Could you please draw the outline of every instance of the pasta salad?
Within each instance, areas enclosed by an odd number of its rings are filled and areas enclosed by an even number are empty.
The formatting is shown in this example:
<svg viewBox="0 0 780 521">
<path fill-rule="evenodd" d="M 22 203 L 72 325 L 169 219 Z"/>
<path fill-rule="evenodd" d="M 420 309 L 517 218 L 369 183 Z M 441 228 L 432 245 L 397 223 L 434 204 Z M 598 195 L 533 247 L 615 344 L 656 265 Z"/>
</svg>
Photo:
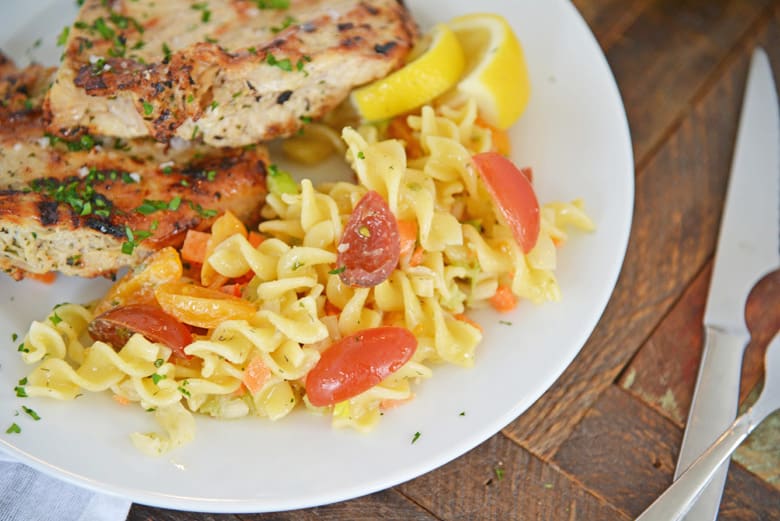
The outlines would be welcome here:
<svg viewBox="0 0 780 521">
<path fill-rule="evenodd" d="M 569 227 L 588 231 L 594 227 L 579 201 L 536 204 L 528 169 L 519 170 L 495 150 L 502 144 L 502 134 L 480 122 L 474 100 L 464 104 L 429 106 L 385 124 L 342 129 L 346 158 L 357 180 L 317 185 L 307 178 L 298 183 L 277 168 L 268 173 L 269 191 L 258 230 L 249 230 L 229 212 L 218 218 L 209 234 L 189 237 L 181 251 L 166 247 L 120 279 L 102 299 L 89 305 L 65 304 L 53 309 L 47 318 L 33 323 L 24 339 L 22 358 L 34 366 L 21 387 L 26 395 L 70 400 L 84 392 L 110 392 L 120 404 L 136 404 L 156 416 L 162 431 L 131 434 L 133 443 L 145 453 L 158 455 L 194 439 L 196 413 L 227 419 L 256 416 L 279 421 L 297 408 L 330 417 L 333 426 L 369 430 L 376 425 L 384 411 L 413 399 L 415 383 L 431 377 L 436 364 L 474 365 L 482 329 L 465 314 L 469 309 L 493 305 L 498 311 L 514 308 L 519 298 L 536 303 L 559 300 L 560 291 L 554 274 L 557 248 L 565 242 Z M 529 197 L 531 211 L 513 209 L 507 197 Z M 519 196 L 506 185 L 505 174 L 522 186 Z"/>
</svg>

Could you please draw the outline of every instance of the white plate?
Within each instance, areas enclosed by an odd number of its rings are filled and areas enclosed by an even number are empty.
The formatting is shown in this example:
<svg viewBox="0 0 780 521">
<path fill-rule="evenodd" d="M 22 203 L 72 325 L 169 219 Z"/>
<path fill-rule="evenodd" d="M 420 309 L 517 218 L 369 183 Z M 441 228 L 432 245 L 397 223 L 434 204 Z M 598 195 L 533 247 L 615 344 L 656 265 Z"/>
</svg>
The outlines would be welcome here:
<svg viewBox="0 0 780 521">
<path fill-rule="evenodd" d="M 11 333 L 24 334 L 31 319 L 43 318 L 54 304 L 65 301 L 87 302 L 107 286 L 105 281 L 60 280 L 52 287 L 0 277 L 0 443 L 31 466 L 60 478 L 147 504 L 186 510 L 222 512 L 255 512 L 300 508 L 348 499 L 392 486 L 436 468 L 483 442 L 523 412 L 548 388 L 574 358 L 594 328 L 615 285 L 627 244 L 633 208 L 633 161 L 628 126 L 617 87 L 605 59 L 584 21 L 571 4 L 563 0 L 481 1 L 477 8 L 508 17 L 524 46 L 534 89 L 528 110 L 511 132 L 515 162 L 533 167 L 540 201 L 566 200 L 582 196 L 599 229 L 593 234 L 574 236 L 560 252 L 558 272 L 563 301 L 538 307 L 524 303 L 511 315 L 482 312 L 476 316 L 486 329 L 474 369 L 438 366 L 432 379 L 416 387 L 417 398 L 410 404 L 387 413 L 371 435 L 331 429 L 329 420 L 300 411 L 275 424 L 261 418 L 226 421 L 198 418 L 196 441 L 160 459 L 144 457 L 133 447 L 127 434 L 156 428 L 149 415 L 134 407 L 120 407 L 105 394 L 89 395 L 70 402 L 15 397 L 14 386 L 29 370 L 20 360 Z M 0 47 L 24 64 L 26 55 L 56 59 L 55 37 L 72 16 L 74 2 L 27 0 L 6 5 L 0 25 Z M 475 9 L 475 3 L 465 0 L 408 0 L 409 5 L 423 27 Z M 19 410 L 24 403 L 43 417 L 36 423 Z M 4 433 L 13 421 L 23 428 L 20 434 Z M 422 434 L 413 445 L 414 433 Z M 32 45 L 41 36 L 41 46 Z"/>
</svg>

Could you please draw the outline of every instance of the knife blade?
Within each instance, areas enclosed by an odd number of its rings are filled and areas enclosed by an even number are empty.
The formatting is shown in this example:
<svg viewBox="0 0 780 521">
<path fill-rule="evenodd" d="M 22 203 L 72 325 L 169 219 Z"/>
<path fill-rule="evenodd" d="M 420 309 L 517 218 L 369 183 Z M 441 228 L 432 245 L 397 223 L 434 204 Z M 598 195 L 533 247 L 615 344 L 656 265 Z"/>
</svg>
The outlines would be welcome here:
<svg viewBox="0 0 780 521">
<path fill-rule="evenodd" d="M 769 61 L 763 49 L 758 48 L 753 52 L 742 108 L 724 209 L 704 317 L 704 347 L 697 380 L 675 473 L 675 479 L 731 424 L 737 413 L 743 352 L 750 339 L 745 317 L 745 306 L 752 287 L 766 274 L 780 266 L 780 123 L 777 94 Z M 695 505 L 684 519 L 688 521 L 713 521 L 717 516 L 728 467 L 727 461 L 720 468 Z"/>
</svg>

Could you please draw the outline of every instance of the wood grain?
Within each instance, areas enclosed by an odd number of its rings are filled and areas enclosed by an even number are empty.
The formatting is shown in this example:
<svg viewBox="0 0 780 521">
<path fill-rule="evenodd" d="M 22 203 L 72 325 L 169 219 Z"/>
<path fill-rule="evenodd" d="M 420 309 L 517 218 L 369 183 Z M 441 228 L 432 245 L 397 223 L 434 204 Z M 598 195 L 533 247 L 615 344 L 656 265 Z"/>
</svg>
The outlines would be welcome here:
<svg viewBox="0 0 780 521">
<path fill-rule="evenodd" d="M 701 324 L 711 275 L 711 263 L 695 280 L 629 365 L 619 381 L 620 385 L 647 403 L 654 406 L 680 426 L 684 425 L 689 409 L 702 352 L 702 327 L 691 327 L 691 324 Z M 740 401 L 744 401 L 763 376 L 763 358 L 767 343 L 780 327 L 780 307 L 776 304 L 780 291 L 780 270 L 763 278 L 754 288 L 746 307 L 746 319 L 752 338 L 746 350 L 741 381 Z"/>
<path fill-rule="evenodd" d="M 559 521 L 584 520 L 616 521 L 629 519 L 601 499 L 583 490 L 577 482 L 572 480 L 550 465 L 519 448 L 503 436 L 498 435 L 438 471 L 430 473 L 398 487 L 401 492 L 438 517 L 452 521 L 502 520 L 507 521 L 555 520 Z"/>
<path fill-rule="evenodd" d="M 730 51 L 761 19 L 765 19 L 771 0 L 755 0 L 747 2 L 739 0 L 660 0 L 652 3 L 606 52 L 608 60 L 614 71 L 626 106 L 637 164 L 644 164 L 649 152 L 656 148 L 674 123 L 682 118 L 699 91 L 708 86 L 715 74 L 720 74 L 719 67 Z"/>
<path fill-rule="evenodd" d="M 633 517 L 642 512 L 671 482 L 683 430 L 653 409 L 645 406 L 634 397 L 617 386 L 611 386 L 603 394 L 555 456 L 553 462 L 582 482 L 587 489 L 604 497 L 607 501 Z M 780 493 L 734 463 L 726 486 L 720 521 L 732 520 L 736 521 L 780 519 Z"/>
<path fill-rule="evenodd" d="M 189 521 L 323 521 L 380 519 L 384 521 L 436 521 L 436 518 L 394 490 L 387 490 L 374 494 L 352 500 L 315 508 L 273 513 L 228 515 L 224 514 L 187 513 L 177 511 L 153 508 L 140 505 L 133 505 L 127 521 L 171 521 L 185 519 Z"/>
</svg>

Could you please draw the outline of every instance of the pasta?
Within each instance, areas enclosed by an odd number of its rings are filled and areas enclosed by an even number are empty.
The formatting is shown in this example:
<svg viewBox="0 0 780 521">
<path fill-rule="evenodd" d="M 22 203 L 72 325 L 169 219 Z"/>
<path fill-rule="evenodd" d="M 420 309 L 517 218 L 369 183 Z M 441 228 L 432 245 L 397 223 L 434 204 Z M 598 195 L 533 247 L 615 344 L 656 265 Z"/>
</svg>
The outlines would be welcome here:
<svg viewBox="0 0 780 521">
<path fill-rule="evenodd" d="M 178 254 L 165 249 L 115 286 L 106 299 L 89 306 L 66 304 L 54 309 L 47 319 L 32 324 L 25 339 L 24 361 L 37 365 L 27 378 L 26 394 L 70 400 L 83 391 L 111 391 L 120 403 L 135 403 L 154 413 L 163 432 L 132 434 L 132 442 L 145 453 L 161 454 L 193 439 L 195 432 L 193 412 L 228 419 L 250 416 L 279 420 L 299 406 L 313 412 L 330 415 L 334 426 L 368 430 L 376 425 L 384 409 L 412 400 L 415 382 L 431 377 L 436 363 L 473 366 L 482 334 L 480 327 L 463 315 L 468 309 L 487 306 L 500 291 L 538 304 L 562 297 L 555 276 L 557 246 L 566 241 L 568 228 L 594 229 L 581 201 L 549 203 L 541 207 L 539 236 L 533 249 L 524 253 L 496 209 L 470 157 L 492 149 L 491 132 L 477 124 L 476 104 L 471 102 L 459 107 L 427 107 L 406 119 L 411 138 L 395 140 L 387 126 L 345 127 L 342 133 L 344 154 L 358 181 L 316 185 L 304 178 L 293 192 L 268 193 L 259 230 L 265 239 L 254 245 L 248 232 L 229 214 L 215 222 L 202 270 L 193 274 L 182 269 Z M 305 379 L 327 348 L 344 337 L 382 325 L 399 326 L 412 331 L 419 344 L 410 359 L 376 386 L 325 408 L 313 405 L 306 394 Z M 338 275 L 339 243 L 354 208 L 369 190 L 380 194 L 399 223 L 411 223 L 417 238 L 387 278 L 372 287 L 352 287 Z M 174 315 L 207 310 L 188 323 L 202 327 L 181 353 L 134 333 L 118 351 L 106 342 L 91 340 L 86 332 L 96 313 L 131 301 L 126 294 L 140 294 Z M 240 299 L 216 288 L 222 284 L 238 290 Z M 145 288 L 141 291 L 125 292 L 121 288 Z"/>
</svg>

